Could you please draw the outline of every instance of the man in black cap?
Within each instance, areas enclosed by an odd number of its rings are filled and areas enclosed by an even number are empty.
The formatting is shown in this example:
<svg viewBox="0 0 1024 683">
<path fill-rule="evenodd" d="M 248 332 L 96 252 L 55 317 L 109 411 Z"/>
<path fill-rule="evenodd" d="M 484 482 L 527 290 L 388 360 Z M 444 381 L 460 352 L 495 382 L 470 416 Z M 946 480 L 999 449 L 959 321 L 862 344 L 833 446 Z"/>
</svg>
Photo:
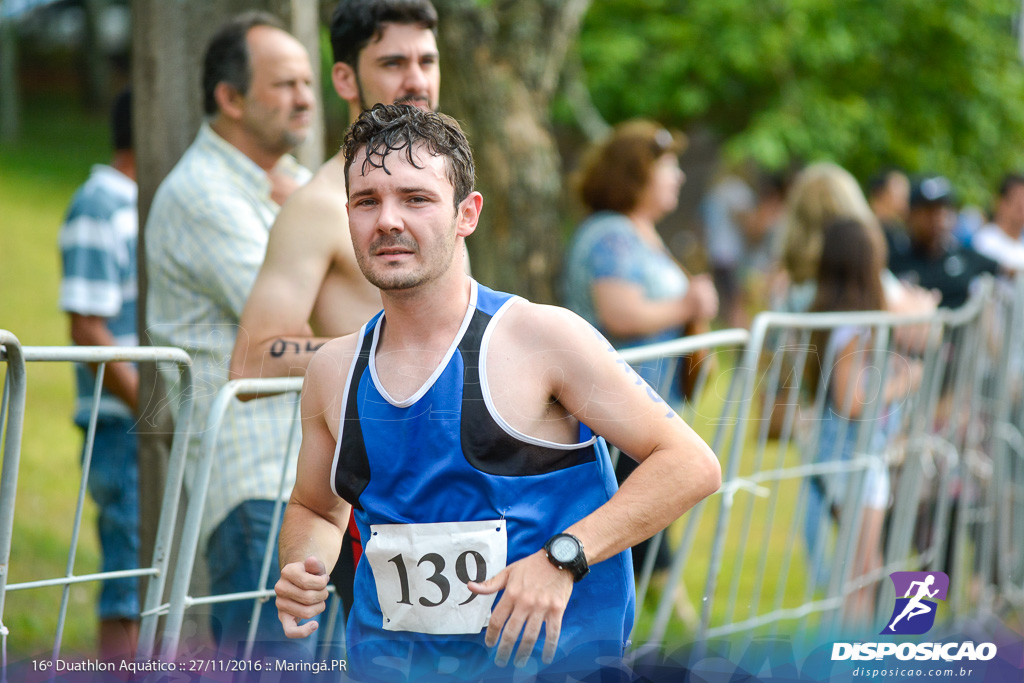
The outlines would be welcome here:
<svg viewBox="0 0 1024 683">
<path fill-rule="evenodd" d="M 968 297 L 973 280 L 983 273 L 995 273 L 999 266 L 995 262 L 956 242 L 950 235 L 954 217 L 952 209 L 954 194 L 950 181 L 940 176 L 921 178 L 912 185 L 906 234 L 887 234 L 889 245 L 889 269 L 900 279 L 927 289 L 937 290 L 941 295 L 941 307 L 953 308 L 962 305 Z"/>
</svg>

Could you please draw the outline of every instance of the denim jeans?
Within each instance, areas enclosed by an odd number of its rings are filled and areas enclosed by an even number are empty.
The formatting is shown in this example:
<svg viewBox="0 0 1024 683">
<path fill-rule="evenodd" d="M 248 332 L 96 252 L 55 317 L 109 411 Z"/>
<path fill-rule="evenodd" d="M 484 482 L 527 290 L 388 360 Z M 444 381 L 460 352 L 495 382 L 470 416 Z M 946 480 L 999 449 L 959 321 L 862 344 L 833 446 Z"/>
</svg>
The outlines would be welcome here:
<svg viewBox="0 0 1024 683">
<path fill-rule="evenodd" d="M 212 594 L 218 594 L 256 590 L 258 582 L 275 503 L 269 500 L 248 500 L 237 506 L 215 529 L 208 543 L 207 556 Z M 260 607 L 253 657 L 266 656 L 293 661 L 312 660 L 315 653 L 316 636 L 293 640 L 286 637 L 277 615 L 275 601 L 272 596 Z M 252 599 L 211 604 L 212 629 L 220 652 L 229 657 L 241 657 L 244 651 L 253 609 Z M 273 588 L 279 577 L 277 541 L 275 536 L 269 574 L 264 587 Z"/>
<path fill-rule="evenodd" d="M 131 431 L 135 421 L 129 418 L 100 416 L 97 422 L 87 484 L 87 489 L 98 508 L 97 525 L 102 557 L 102 572 L 135 569 L 139 567 L 139 516 L 137 438 Z M 138 578 L 124 578 L 103 581 L 97 610 L 101 620 L 139 619 Z M 84 464 L 85 451 L 83 444 L 82 460 Z M 84 435 L 86 427 L 79 425 Z"/>
</svg>

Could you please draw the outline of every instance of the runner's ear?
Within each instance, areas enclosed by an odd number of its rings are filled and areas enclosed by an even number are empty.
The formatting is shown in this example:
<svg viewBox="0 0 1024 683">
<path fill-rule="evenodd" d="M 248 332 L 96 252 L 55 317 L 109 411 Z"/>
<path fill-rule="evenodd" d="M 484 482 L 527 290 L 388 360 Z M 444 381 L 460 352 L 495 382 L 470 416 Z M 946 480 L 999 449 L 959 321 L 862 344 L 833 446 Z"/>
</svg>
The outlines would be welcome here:
<svg viewBox="0 0 1024 683">
<path fill-rule="evenodd" d="M 472 192 L 457 206 L 456 229 L 456 234 L 462 237 L 466 237 L 473 233 L 477 227 L 482 209 L 483 201 L 482 195 L 478 192 Z"/>
</svg>

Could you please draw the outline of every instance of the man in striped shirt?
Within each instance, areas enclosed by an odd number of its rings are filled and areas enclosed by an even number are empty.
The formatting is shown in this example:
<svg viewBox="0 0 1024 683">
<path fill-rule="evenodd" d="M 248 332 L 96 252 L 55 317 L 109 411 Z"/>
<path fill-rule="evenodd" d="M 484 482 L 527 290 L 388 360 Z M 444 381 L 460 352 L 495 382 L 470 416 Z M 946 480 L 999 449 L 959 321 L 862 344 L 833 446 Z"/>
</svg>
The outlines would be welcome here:
<svg viewBox="0 0 1024 683">
<path fill-rule="evenodd" d="M 69 314 L 72 341 L 79 346 L 136 346 L 136 297 L 137 189 L 132 141 L 130 93 L 126 90 L 116 99 L 112 116 L 114 152 L 110 165 L 95 165 L 87 182 L 74 194 L 59 236 L 63 273 L 60 291 L 60 307 Z M 93 453 L 88 476 L 88 489 L 98 508 L 98 533 L 101 545 L 103 571 L 134 569 L 139 563 L 137 438 L 132 430 L 138 397 L 138 375 L 133 363 L 111 363 L 106 368 L 97 414 Z M 100 653 L 105 660 L 129 657 L 134 649 L 138 634 L 139 603 L 137 578 L 105 580 L 98 605 Z M 81 364 L 75 366 L 77 389 L 74 422 L 85 434 L 93 408 L 96 368 Z"/>
</svg>

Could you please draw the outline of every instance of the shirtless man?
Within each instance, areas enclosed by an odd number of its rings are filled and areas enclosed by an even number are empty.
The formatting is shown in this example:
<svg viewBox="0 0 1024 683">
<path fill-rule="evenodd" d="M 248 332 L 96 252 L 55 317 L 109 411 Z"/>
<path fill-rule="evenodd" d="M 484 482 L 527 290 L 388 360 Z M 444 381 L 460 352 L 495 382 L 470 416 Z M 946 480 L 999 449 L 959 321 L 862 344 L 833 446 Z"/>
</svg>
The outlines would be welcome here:
<svg viewBox="0 0 1024 683">
<path fill-rule="evenodd" d="M 473 155 L 457 123 L 449 117 L 404 106 L 376 105 L 350 128 L 345 144 L 351 236 L 360 269 L 381 290 L 384 310 L 354 334 L 325 343 L 310 362 L 302 397 L 302 440 L 296 479 L 281 533 L 282 578 L 276 586 L 279 616 L 288 637 L 305 638 L 318 628 L 310 619 L 324 609 L 328 569 L 336 557 L 351 508 L 367 547 L 356 573 L 355 598 L 347 630 L 349 674 L 355 680 L 491 677 L 511 660 L 534 671 L 582 674 L 622 655 L 633 621 L 633 573 L 628 548 L 668 525 L 720 485 L 720 468 L 712 451 L 620 358 L 590 325 L 566 309 L 536 305 L 477 284 L 464 272 L 464 243 L 478 223 L 484 198 L 473 190 Z M 604 441 L 598 433 L 642 463 L 617 492 Z"/>
<path fill-rule="evenodd" d="M 265 259 L 242 314 L 230 366 L 231 378 L 302 375 L 317 347 L 328 339 L 352 333 L 382 307 L 379 293 L 358 270 L 349 234 L 345 200 L 344 160 L 340 154 L 327 161 L 308 184 L 298 190 L 282 208 L 271 231 Z M 333 14 L 330 30 L 335 63 L 330 74 L 337 94 L 349 104 L 350 122 L 375 103 L 404 103 L 431 110 L 437 110 L 440 74 L 435 34 L 438 15 L 428 0 L 342 0 Z"/>
</svg>

